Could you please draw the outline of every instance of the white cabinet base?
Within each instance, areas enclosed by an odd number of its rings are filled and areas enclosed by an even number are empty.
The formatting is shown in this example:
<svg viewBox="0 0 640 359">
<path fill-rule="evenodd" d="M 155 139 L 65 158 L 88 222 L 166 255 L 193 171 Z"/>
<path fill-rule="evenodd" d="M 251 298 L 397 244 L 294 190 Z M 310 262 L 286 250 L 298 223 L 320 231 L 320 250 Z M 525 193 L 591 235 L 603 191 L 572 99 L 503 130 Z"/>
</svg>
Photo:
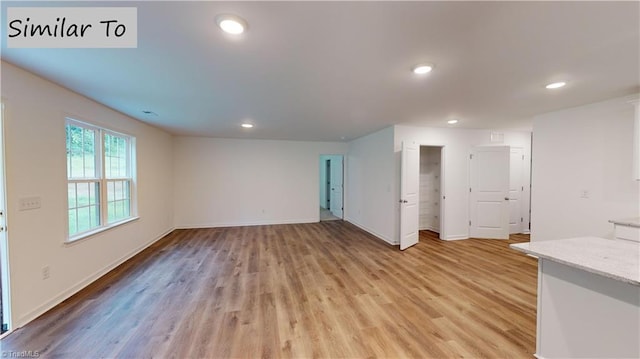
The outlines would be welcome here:
<svg viewBox="0 0 640 359">
<path fill-rule="evenodd" d="M 545 359 L 562 358 L 640 358 L 640 287 L 545 259 L 540 259 L 539 266 L 537 349 L 536 357 Z"/>
</svg>

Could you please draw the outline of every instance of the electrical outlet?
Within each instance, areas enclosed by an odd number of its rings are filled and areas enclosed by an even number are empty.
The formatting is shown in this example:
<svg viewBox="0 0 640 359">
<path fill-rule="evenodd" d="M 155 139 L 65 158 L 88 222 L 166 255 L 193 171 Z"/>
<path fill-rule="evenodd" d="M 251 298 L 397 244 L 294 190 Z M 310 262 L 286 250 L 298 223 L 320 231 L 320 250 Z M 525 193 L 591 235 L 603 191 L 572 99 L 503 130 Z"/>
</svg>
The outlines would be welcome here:
<svg viewBox="0 0 640 359">
<path fill-rule="evenodd" d="M 50 267 L 47 265 L 42 268 L 42 279 L 44 280 L 49 279 L 50 275 Z"/>
<path fill-rule="evenodd" d="M 19 210 L 21 211 L 28 210 L 37 209 L 41 207 L 41 198 L 39 197 L 24 197 L 19 199 Z"/>
</svg>

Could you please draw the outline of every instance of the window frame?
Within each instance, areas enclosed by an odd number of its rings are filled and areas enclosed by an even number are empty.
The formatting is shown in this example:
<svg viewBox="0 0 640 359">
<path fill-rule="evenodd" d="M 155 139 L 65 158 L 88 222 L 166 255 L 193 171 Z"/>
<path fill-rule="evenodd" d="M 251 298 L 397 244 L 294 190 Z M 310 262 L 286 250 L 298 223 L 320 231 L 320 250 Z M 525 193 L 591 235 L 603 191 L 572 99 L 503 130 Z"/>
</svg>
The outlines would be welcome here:
<svg viewBox="0 0 640 359">
<path fill-rule="evenodd" d="M 68 159 L 66 165 L 66 198 L 65 202 L 66 234 L 65 243 L 69 244 L 138 219 L 137 207 L 136 174 L 136 140 L 134 136 L 70 117 L 65 117 L 65 153 L 68 145 L 67 141 L 66 126 L 72 126 L 95 131 L 96 135 L 94 146 L 95 162 L 95 178 L 73 178 Z M 84 231 L 71 234 L 71 227 L 69 217 L 69 210 L 78 208 L 76 199 L 76 207 L 70 208 L 68 188 L 70 183 L 97 183 L 99 193 L 97 197 L 99 201 L 97 208 L 99 212 L 99 225 Z M 105 139 L 107 134 L 116 137 L 124 138 L 126 142 L 125 147 L 126 151 L 127 177 L 106 177 L 106 152 Z M 108 184 L 111 182 L 121 180 L 128 181 L 129 216 L 109 222 Z"/>
<path fill-rule="evenodd" d="M 132 197 L 134 180 L 132 174 L 133 174 L 132 165 L 132 144 L 135 140 L 132 136 L 116 132 L 108 129 L 104 129 L 101 136 L 103 150 L 102 151 L 102 176 L 104 180 L 104 197 L 101 199 L 105 202 L 104 214 L 102 218 L 107 226 L 113 224 L 115 224 L 128 219 L 133 216 L 133 210 L 132 205 L 133 199 Z M 107 166 L 105 138 L 107 135 L 118 138 L 123 138 L 125 141 L 125 157 L 127 160 L 127 176 L 113 176 L 107 177 L 107 173 L 106 166 Z M 112 183 L 120 182 L 125 180 L 129 183 L 127 191 L 128 192 L 129 210 L 129 216 L 125 218 L 121 218 L 109 223 L 109 184 Z M 120 202 L 124 199 L 114 199 L 114 209 L 118 202 Z"/>
</svg>

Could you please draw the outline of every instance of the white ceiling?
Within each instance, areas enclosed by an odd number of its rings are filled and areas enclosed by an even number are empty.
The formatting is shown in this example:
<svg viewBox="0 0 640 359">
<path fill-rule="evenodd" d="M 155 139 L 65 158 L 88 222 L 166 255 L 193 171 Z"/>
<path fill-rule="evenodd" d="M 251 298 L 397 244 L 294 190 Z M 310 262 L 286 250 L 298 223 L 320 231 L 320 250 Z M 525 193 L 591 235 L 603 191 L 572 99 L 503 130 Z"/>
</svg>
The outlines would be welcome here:
<svg viewBox="0 0 640 359">
<path fill-rule="evenodd" d="M 138 49 L 8 49 L 3 35 L 1 58 L 133 117 L 178 134 L 220 137 L 334 141 L 349 140 L 397 123 L 444 127 L 448 119 L 457 118 L 461 128 L 530 129 L 532 115 L 633 93 L 640 92 L 640 2 L 238 2 L 91 2 L 92 6 L 138 6 Z M 249 21 L 249 31 L 237 38 L 223 33 L 215 26 L 215 15 L 232 12 Z M 410 68 L 418 62 L 435 62 L 435 71 L 421 78 L 411 73 Z M 556 80 L 568 81 L 567 87 L 552 92 L 543 85 Z M 25 6 L 25 2 L 2 1 L 3 15 L 7 6 Z M 239 127 L 245 119 L 256 124 L 250 131 Z M 158 117 L 143 115 L 143 110 L 155 111 Z M 62 3 L 62 7 L 87 5 L 83 3 Z M 6 29 L 6 16 L 2 16 L 2 26 Z M 48 2 L 39 6 L 55 6 Z"/>
</svg>

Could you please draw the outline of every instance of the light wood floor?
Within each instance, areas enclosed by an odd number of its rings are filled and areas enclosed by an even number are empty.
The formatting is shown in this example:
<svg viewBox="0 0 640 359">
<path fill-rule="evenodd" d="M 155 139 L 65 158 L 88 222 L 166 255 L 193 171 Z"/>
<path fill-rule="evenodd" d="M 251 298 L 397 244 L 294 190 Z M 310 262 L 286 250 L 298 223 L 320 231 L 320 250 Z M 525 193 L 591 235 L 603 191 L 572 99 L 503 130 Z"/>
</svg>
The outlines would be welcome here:
<svg viewBox="0 0 640 359">
<path fill-rule="evenodd" d="M 489 240 L 439 241 L 429 232 L 421 233 L 421 243 L 403 252 L 388 245 L 345 222 L 334 221 L 309 224 L 187 230 L 177 230 L 65 302 L 1 341 L 1 351 L 37 351 L 45 358 L 91 358 L 108 357 L 131 358 L 312 358 L 414 357 L 419 358 L 531 358 L 535 346 L 537 262 L 532 258 L 508 249 L 508 243 L 527 241 L 528 236 L 514 236 L 510 241 Z"/>
</svg>

